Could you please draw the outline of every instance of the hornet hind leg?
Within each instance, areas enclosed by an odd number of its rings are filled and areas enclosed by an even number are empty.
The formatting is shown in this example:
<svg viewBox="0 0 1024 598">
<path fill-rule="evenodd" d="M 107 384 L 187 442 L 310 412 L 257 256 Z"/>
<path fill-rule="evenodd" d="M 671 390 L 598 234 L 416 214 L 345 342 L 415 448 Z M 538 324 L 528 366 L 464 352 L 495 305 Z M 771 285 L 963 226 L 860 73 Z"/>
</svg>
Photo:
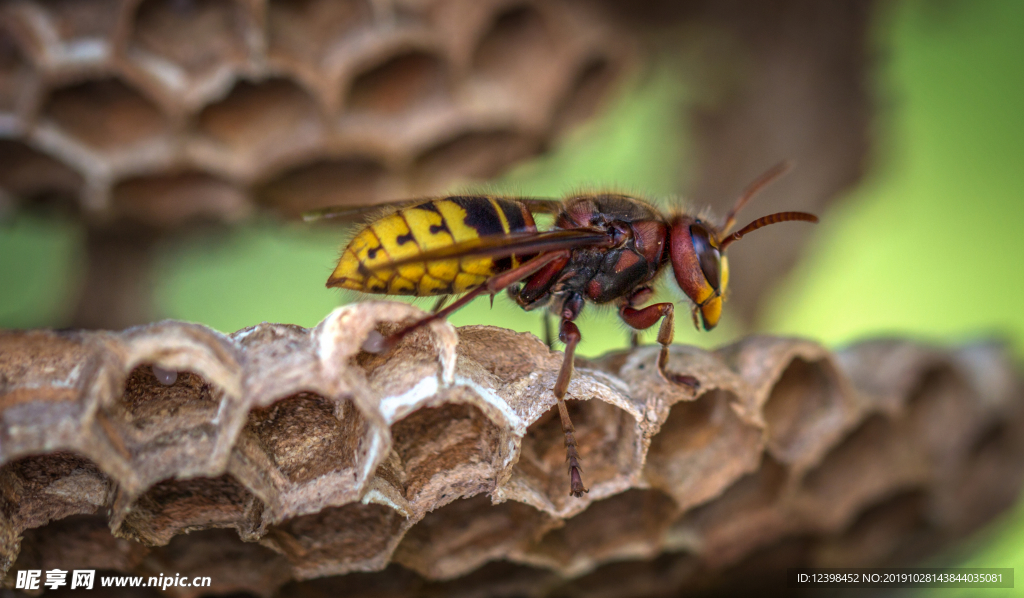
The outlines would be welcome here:
<svg viewBox="0 0 1024 598">
<path fill-rule="evenodd" d="M 569 250 L 559 250 L 537 256 L 515 268 L 491 277 L 482 285 L 466 293 L 454 302 L 394 333 L 386 337 L 375 338 L 364 343 L 363 350 L 372 353 L 384 353 L 394 348 L 408 334 L 434 321 L 443 319 L 479 296 L 486 293 L 493 295 L 503 290 L 510 285 L 532 275 L 549 263 L 569 256 Z"/>
</svg>

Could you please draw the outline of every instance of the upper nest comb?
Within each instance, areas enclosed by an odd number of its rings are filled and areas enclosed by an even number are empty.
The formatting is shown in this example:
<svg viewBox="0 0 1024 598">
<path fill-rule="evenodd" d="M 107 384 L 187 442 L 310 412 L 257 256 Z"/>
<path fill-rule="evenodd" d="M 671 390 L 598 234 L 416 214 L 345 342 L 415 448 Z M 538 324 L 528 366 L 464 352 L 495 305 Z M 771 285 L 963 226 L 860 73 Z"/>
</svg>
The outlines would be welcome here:
<svg viewBox="0 0 1024 598">
<path fill-rule="evenodd" d="M 71 206 L 92 223 L 123 219 L 169 228 L 199 217 L 233 222 L 261 206 L 288 214 L 332 204 L 363 203 L 436 191 L 456 180 L 488 178 L 544 147 L 566 127 L 588 117 L 632 59 L 627 36 L 616 34 L 612 20 L 590 3 L 570 1 L 449 0 L 376 2 L 369 0 L 103 0 L 50 2 L 18 0 L 0 6 L 0 203 L 54 201 Z"/>
</svg>

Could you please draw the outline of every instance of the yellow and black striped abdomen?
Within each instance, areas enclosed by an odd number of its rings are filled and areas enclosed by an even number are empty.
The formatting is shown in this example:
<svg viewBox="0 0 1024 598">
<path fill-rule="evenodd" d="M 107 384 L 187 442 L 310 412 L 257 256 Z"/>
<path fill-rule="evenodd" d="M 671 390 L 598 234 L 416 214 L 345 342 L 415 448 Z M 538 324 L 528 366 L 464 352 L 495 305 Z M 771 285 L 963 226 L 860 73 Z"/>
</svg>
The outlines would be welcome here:
<svg viewBox="0 0 1024 598">
<path fill-rule="evenodd" d="M 461 196 L 432 200 L 410 207 L 400 209 L 372 222 L 354 237 L 345 249 L 327 285 L 371 293 L 424 296 L 462 293 L 481 285 L 492 275 L 517 266 L 520 262 L 517 256 L 498 258 L 456 258 L 418 263 L 410 263 L 394 268 L 387 268 L 388 263 L 413 257 L 423 252 L 486 236 L 536 231 L 534 220 L 525 206 L 511 199 L 485 196 Z"/>
</svg>

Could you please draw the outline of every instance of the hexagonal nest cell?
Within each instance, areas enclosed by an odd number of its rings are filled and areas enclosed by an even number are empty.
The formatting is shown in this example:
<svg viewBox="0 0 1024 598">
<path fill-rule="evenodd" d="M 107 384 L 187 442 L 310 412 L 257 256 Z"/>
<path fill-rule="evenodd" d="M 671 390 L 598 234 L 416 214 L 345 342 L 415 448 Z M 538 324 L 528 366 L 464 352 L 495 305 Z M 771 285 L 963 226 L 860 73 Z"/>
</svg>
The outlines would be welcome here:
<svg viewBox="0 0 1024 598">
<path fill-rule="evenodd" d="M 158 106 L 120 79 L 112 78 L 82 82 L 51 91 L 43 109 L 43 116 L 53 122 L 62 132 L 99 151 L 108 151 L 130 147 L 134 145 L 170 132 L 170 123 Z"/>
<path fill-rule="evenodd" d="M 921 560 L 929 553 L 929 545 L 939 540 L 935 536 L 936 529 L 929 521 L 927 494 L 917 489 L 887 497 L 863 511 L 853 523 L 841 534 L 824 542 L 817 550 L 817 561 L 826 568 L 832 563 L 866 563 L 886 562 L 892 564 L 913 563 Z"/>
<path fill-rule="evenodd" d="M 667 535 L 669 543 L 674 547 L 700 553 L 701 558 L 710 563 L 713 568 L 720 568 L 733 564 L 754 550 L 783 538 L 799 528 L 799 522 L 788 517 L 783 503 L 789 474 L 788 470 L 768 455 L 764 455 L 758 470 L 743 476 L 727 488 L 715 499 L 685 513 L 674 525 Z"/>
<path fill-rule="evenodd" d="M 420 106 L 443 102 L 449 91 L 449 75 L 444 60 L 438 55 L 423 50 L 412 50 L 390 57 L 381 64 L 368 68 L 354 78 L 350 84 L 344 104 L 349 113 L 354 115 L 395 116 L 411 113 Z"/>
<path fill-rule="evenodd" d="M 140 497 L 115 509 L 114 518 L 117 525 L 114 531 L 119 536 L 146 545 L 165 545 L 175 536 L 193 531 L 220 528 L 233 528 L 244 538 L 255 539 L 262 535 L 256 528 L 259 524 L 262 505 L 245 487 L 230 475 L 226 474 L 215 478 L 193 478 L 181 480 L 166 480 L 156 484 Z"/>
<path fill-rule="evenodd" d="M 249 213 L 250 209 L 243 191 L 228 181 L 214 175 L 200 171 L 185 171 L 176 173 L 137 177 L 123 180 L 113 189 L 112 200 L 122 214 L 128 218 L 152 226 L 159 227 L 177 223 L 206 220 L 238 220 Z"/>
<path fill-rule="evenodd" d="M 492 78 L 499 78 L 503 76 L 519 77 L 534 69 L 538 63 L 547 59 L 556 51 L 556 41 L 553 37 L 544 18 L 536 7 L 525 5 L 511 7 L 496 15 L 491 26 L 480 40 L 475 51 L 473 59 L 473 68 Z"/>
<path fill-rule="evenodd" d="M 199 588 L 188 588 L 192 595 L 213 594 L 223 595 L 246 593 L 259 596 L 268 596 L 291 578 L 291 571 L 284 556 L 259 543 L 242 541 L 233 529 L 209 529 L 176 536 L 165 546 L 150 548 L 146 557 L 146 565 L 149 575 L 155 576 L 161 574 L 173 577 L 184 571 L 193 571 L 195 576 L 210 577 L 211 585 Z"/>
<path fill-rule="evenodd" d="M 527 135 L 508 130 L 466 132 L 445 140 L 426 150 L 416 158 L 412 175 L 417 185 L 429 188 L 437 186 L 443 179 L 470 180 L 491 178 L 501 173 L 508 165 L 535 153 L 539 148 L 539 141 Z"/>
<path fill-rule="evenodd" d="M 818 525 L 829 528 L 846 524 L 861 504 L 874 501 L 890 492 L 919 486 L 936 473 L 928 464 L 928 460 L 922 453 L 926 448 L 909 441 L 904 427 L 880 414 L 873 414 L 867 418 L 834 448 L 817 467 L 809 472 L 802 481 L 800 499 L 809 503 L 805 508 L 809 513 L 808 518 L 821 520 Z M 878 460 L 884 453 L 885 459 Z"/>
<path fill-rule="evenodd" d="M 130 570 L 139 566 L 150 550 L 146 547 L 132 541 L 112 536 L 105 515 L 71 515 L 42 527 L 26 530 L 18 557 L 12 568 L 16 570 L 31 569 L 51 570 L 56 568 L 75 569 Z"/>
<path fill-rule="evenodd" d="M 500 466 L 495 463 L 499 455 L 498 445 L 501 439 L 501 430 L 476 407 L 470 404 L 449 403 L 438 406 L 422 408 L 395 422 L 391 428 L 393 447 L 401 470 L 402 492 L 406 499 L 412 502 L 428 501 L 435 504 L 443 504 L 464 496 L 470 496 L 493 489 L 492 479 Z M 456 477 L 467 481 L 456 484 L 451 483 Z"/>
<path fill-rule="evenodd" d="M 258 171 L 278 160 L 317 146 L 325 136 L 323 131 L 324 123 L 320 108 L 309 94 L 290 80 L 278 78 L 259 82 L 239 81 L 223 100 L 209 105 L 199 113 L 197 124 L 201 133 L 219 144 L 219 149 L 239 160 L 239 155 L 246 156 L 242 160 L 253 163 L 253 168 Z"/>
<path fill-rule="evenodd" d="M 0 27 L 0 115 L 8 114 L 17 115 L 28 109 L 34 100 L 35 86 L 35 74 L 33 66 L 21 49 L 11 33 L 5 28 Z"/>
<path fill-rule="evenodd" d="M 293 484 L 308 482 L 329 472 L 350 469 L 356 465 L 357 452 L 364 439 L 366 421 L 350 403 L 339 406 L 334 402 L 313 393 L 303 392 L 280 400 L 267 407 L 252 410 L 249 414 L 248 429 L 254 434 L 277 468 Z M 336 412 L 340 410 L 348 411 L 339 418 Z"/>
<path fill-rule="evenodd" d="M 212 452 L 219 431 L 217 423 L 225 391 L 195 373 L 186 371 L 162 373 L 160 369 L 147 364 L 135 368 L 130 372 L 124 384 L 124 390 L 117 403 L 101 408 L 101 416 L 110 424 L 112 439 L 140 469 L 146 471 L 151 478 L 167 477 L 190 469 L 189 465 L 201 462 Z"/>
<path fill-rule="evenodd" d="M 812 459 L 821 451 L 823 445 L 846 423 L 848 406 L 845 395 L 837 387 L 836 376 L 831 364 L 826 361 L 810 361 L 797 357 L 786 368 L 774 386 L 763 408 L 768 437 L 768 449 L 780 461 L 798 466 L 802 465 L 801 458 Z"/>
<path fill-rule="evenodd" d="M 515 501 L 493 504 L 487 495 L 483 494 L 458 500 L 430 512 L 417 524 L 410 529 L 396 549 L 393 560 L 431 579 L 450 579 L 470 573 L 490 561 L 504 558 L 511 552 L 524 549 L 537 540 L 545 530 L 557 524 L 556 520 L 529 506 Z"/>
<path fill-rule="evenodd" d="M 0 187 L 14 198 L 19 198 L 27 205 L 60 207 L 72 212 L 77 211 L 77 198 L 82 188 L 83 178 L 78 172 L 54 157 L 18 141 L 0 140 Z"/>
<path fill-rule="evenodd" d="M 53 32 L 67 45 L 78 43 L 83 44 L 98 41 L 108 42 L 115 36 L 118 23 L 110 18 L 110 14 L 115 14 L 124 7 L 124 0 L 93 0 L 86 2 L 71 0 L 49 0 L 41 6 L 52 25 Z"/>
<path fill-rule="evenodd" d="M 71 515 L 96 513 L 107 503 L 110 486 L 109 480 L 91 460 L 71 452 L 63 451 L 49 454 L 25 457 L 6 464 L 2 470 L 4 505 L 3 517 L 22 529 L 34 528 L 53 520 L 60 520 Z"/>
<path fill-rule="evenodd" d="M 288 216 L 295 217 L 304 211 L 336 205 L 348 205 L 369 204 L 387 199 L 389 172 L 380 161 L 370 157 L 354 157 L 323 160 L 294 167 L 262 185 L 256 191 L 257 200 L 265 206 Z"/>
<path fill-rule="evenodd" d="M 641 441 L 642 433 L 637 423 L 630 414 L 616 406 L 597 400 L 567 400 L 567 408 L 573 425 L 586 483 L 593 493 L 605 485 L 620 486 L 623 480 L 634 475 L 640 465 L 636 453 L 636 447 Z M 521 454 L 514 470 L 521 484 L 533 487 L 561 511 L 576 502 L 568 493 L 564 436 L 557 408 L 552 407 L 539 417 L 529 428 L 522 442 Z"/>
<path fill-rule="evenodd" d="M 332 0 L 271 0 L 266 8 L 269 33 L 269 52 L 271 56 L 279 57 L 292 63 L 320 65 L 332 47 L 345 42 L 354 31 L 371 24 L 372 10 L 369 2 L 358 0 L 340 2 Z"/>
<path fill-rule="evenodd" d="M 593 503 L 586 510 L 567 521 L 565 525 L 549 532 L 529 549 L 528 555 L 535 563 L 544 564 L 574 576 L 593 569 L 599 563 L 628 559 L 647 559 L 661 552 L 659 540 L 679 512 L 679 507 L 671 497 L 657 490 L 632 489 L 607 499 Z"/>
<path fill-rule="evenodd" d="M 208 75 L 213 71 L 243 62 L 248 54 L 247 39 L 251 25 L 248 21 L 252 17 L 244 3 L 237 0 L 207 0 L 202 2 L 166 0 L 145 0 L 135 9 L 130 50 L 161 60 L 182 70 L 189 76 L 197 78 Z"/>
<path fill-rule="evenodd" d="M 693 506 L 719 494 L 739 477 L 757 468 L 763 448 L 763 431 L 743 420 L 730 407 L 737 400 L 734 394 L 721 390 L 715 390 L 702 395 L 691 402 L 679 402 L 674 405 L 660 431 L 652 440 L 645 468 L 645 475 L 652 485 L 672 495 L 684 507 Z"/>
<path fill-rule="evenodd" d="M 567 130 L 589 119 L 598 113 L 603 101 L 607 99 L 609 90 L 616 80 L 617 76 L 614 63 L 608 57 L 599 54 L 588 58 L 579 66 L 568 92 L 556 109 L 553 120 L 560 129 Z"/>
<path fill-rule="evenodd" d="M 140 575 L 168 572 L 216 577 L 216 591 L 282 596 L 358 592 L 551 595 L 588 591 L 614 597 L 644 588 L 667 594 L 724 582 L 778 565 L 871 566 L 895 557 L 911 562 L 970 533 L 1012 504 L 1024 481 L 1024 387 L 1003 353 L 989 345 L 949 351 L 907 343 L 857 345 L 838 356 L 808 341 L 754 337 L 714 353 L 686 346 L 673 348 L 673 366 L 699 380 L 700 392 L 666 385 L 650 367 L 656 348 L 644 347 L 576 365 L 568 401 L 590 494 L 569 497 L 563 437 L 551 390 L 561 357 L 534 338 L 490 326 L 459 330 L 435 322 L 387 354 L 367 357 L 358 349 L 369 330 L 388 330 L 423 313 L 405 304 L 370 302 L 342 307 L 313 329 L 267 323 L 225 336 L 197 325 L 168 322 L 122 332 L 0 332 L 0 438 L 16 440 L 0 471 L 0 559 L 10 584 L 18 567 L 91 567 Z M 905 367 L 860 368 L 877 349 Z M 935 437 L 955 427 L 953 448 L 936 451 Z M 20 431 L 28 412 L 35 413 L 35 435 Z M 51 429 L 60 446 L 45 444 Z"/>
<path fill-rule="evenodd" d="M 406 519 L 395 510 L 385 505 L 356 503 L 340 507 L 330 507 L 316 514 L 300 516 L 272 527 L 263 542 L 286 556 L 299 579 L 383 567 L 400 538 Z"/>
</svg>

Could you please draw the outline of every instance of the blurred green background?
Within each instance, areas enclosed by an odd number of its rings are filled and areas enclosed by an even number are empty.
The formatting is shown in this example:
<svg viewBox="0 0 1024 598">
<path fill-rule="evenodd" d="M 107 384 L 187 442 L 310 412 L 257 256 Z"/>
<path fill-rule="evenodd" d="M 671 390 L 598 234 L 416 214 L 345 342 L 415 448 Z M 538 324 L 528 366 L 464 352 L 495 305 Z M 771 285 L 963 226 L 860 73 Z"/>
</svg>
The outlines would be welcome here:
<svg viewBox="0 0 1024 598">
<path fill-rule="evenodd" d="M 985 0 L 973 2 L 899 2 L 885 8 L 875 26 L 878 106 L 872 159 L 862 183 L 824 214 L 800 265 L 768 298 L 762 320 L 766 332 L 807 336 L 836 347 L 868 335 L 898 334 L 949 343 L 983 335 L 1005 338 L 1020 357 L 1024 344 L 1024 200 L 1024 1 Z M 267 320 L 311 326 L 349 297 L 323 287 L 343 240 L 340 230 L 260 220 L 236 229 L 210 228 L 160 246 L 155 293 L 159 311 L 167 317 L 202 322 L 225 332 Z M 679 133 L 684 104 L 694 100 L 673 69 L 665 65 L 633 84 L 598 122 L 572 134 L 553 154 L 519 168 L 491 186 L 504 192 L 555 196 L 586 186 L 625 188 L 652 197 L 669 198 L 677 187 L 690 150 Z M 65 322 L 82 275 L 83 232 L 76 224 L 21 214 L 0 225 L 0 327 L 58 326 Z M 971 566 L 1024 567 L 1024 510 L 1023 506 L 981 535 L 961 559 Z M 492 308 L 482 299 L 451 318 L 454 325 L 488 323 L 541 333 L 540 317 L 515 309 L 502 296 Z M 626 332 L 611 313 L 589 308 L 581 322 L 583 355 L 594 355 L 625 344 Z M 729 322 L 727 303 L 722 325 L 711 334 L 696 334 L 685 316 L 677 325 L 677 341 L 719 346 L 739 333 Z M 678 289 L 662 291 L 679 298 Z"/>
</svg>

